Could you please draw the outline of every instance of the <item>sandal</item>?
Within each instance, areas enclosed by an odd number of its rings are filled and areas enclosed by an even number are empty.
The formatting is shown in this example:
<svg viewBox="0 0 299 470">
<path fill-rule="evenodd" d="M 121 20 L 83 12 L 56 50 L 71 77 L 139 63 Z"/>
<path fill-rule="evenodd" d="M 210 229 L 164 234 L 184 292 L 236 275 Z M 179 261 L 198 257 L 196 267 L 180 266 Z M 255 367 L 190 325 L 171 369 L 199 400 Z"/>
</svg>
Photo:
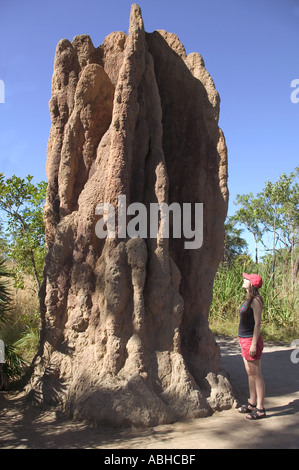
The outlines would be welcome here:
<svg viewBox="0 0 299 470">
<path fill-rule="evenodd" d="M 265 417 L 266 417 L 266 413 L 265 408 L 260 409 L 256 408 L 246 417 L 246 418 L 250 420 L 256 420 L 261 419 Z"/>
<path fill-rule="evenodd" d="M 246 405 L 242 405 L 242 406 L 238 408 L 238 412 L 243 414 L 247 413 L 251 413 L 256 407 L 256 405 L 252 405 L 252 404 L 248 402 Z M 250 407 L 252 408 L 249 408 Z"/>
</svg>

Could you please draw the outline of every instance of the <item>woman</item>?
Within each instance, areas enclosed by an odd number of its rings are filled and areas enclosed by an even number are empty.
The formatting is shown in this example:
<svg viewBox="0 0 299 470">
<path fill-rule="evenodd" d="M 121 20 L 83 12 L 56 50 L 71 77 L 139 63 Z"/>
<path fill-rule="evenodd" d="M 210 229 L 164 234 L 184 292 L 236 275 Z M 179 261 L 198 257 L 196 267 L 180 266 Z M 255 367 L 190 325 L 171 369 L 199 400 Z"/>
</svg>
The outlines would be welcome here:
<svg viewBox="0 0 299 470">
<path fill-rule="evenodd" d="M 261 358 L 263 347 L 263 339 L 260 333 L 261 323 L 261 319 L 263 304 L 263 300 L 259 293 L 258 289 L 262 286 L 262 278 L 256 274 L 249 274 L 243 273 L 244 281 L 243 286 L 247 291 L 247 296 L 246 300 L 240 309 L 240 321 L 238 334 L 241 348 L 242 355 L 244 362 L 246 371 L 248 375 L 248 380 L 250 397 L 248 403 L 242 406 L 237 410 L 241 413 L 247 413 L 247 419 L 254 420 L 264 418 L 266 414 L 264 407 L 265 386 L 261 371 Z"/>
</svg>

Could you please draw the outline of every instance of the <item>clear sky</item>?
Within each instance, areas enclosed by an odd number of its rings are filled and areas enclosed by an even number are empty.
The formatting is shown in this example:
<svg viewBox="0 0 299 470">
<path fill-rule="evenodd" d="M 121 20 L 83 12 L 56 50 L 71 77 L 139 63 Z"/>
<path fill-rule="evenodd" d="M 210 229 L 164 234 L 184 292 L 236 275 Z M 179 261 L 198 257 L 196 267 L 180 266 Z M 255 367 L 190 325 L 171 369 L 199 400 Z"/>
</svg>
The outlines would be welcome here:
<svg viewBox="0 0 299 470">
<path fill-rule="evenodd" d="M 186 48 L 187 53 L 198 52 L 203 56 L 206 66 L 214 81 L 221 98 L 220 125 L 224 132 L 228 148 L 229 165 L 230 215 L 235 211 L 234 201 L 236 194 L 261 191 L 266 180 L 276 181 L 282 172 L 288 173 L 299 165 L 299 104 L 291 102 L 291 82 L 299 77 L 299 0 L 140 0 L 145 28 L 149 33 L 159 28 L 176 33 Z M 128 31 L 130 8 L 133 1 L 125 0 L 52 0 L 48 3 L 37 0 L 0 0 L 0 78 L 5 86 L 5 102 L 0 104 L 0 169 L 7 177 L 15 174 L 22 177 L 30 173 L 36 182 L 45 179 L 46 151 L 51 122 L 48 107 L 51 91 L 51 81 L 55 51 L 58 41 L 63 38 L 71 40 L 78 34 L 89 34 L 95 46 L 100 44 L 111 31 Z"/>
</svg>

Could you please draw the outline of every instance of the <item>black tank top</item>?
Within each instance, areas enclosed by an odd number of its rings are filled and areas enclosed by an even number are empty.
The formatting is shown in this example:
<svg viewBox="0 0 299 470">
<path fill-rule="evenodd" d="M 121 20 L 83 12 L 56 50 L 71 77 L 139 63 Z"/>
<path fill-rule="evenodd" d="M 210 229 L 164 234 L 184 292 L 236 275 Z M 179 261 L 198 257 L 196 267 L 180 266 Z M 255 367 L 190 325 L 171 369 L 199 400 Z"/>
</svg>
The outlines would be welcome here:
<svg viewBox="0 0 299 470">
<path fill-rule="evenodd" d="M 244 310 L 246 310 L 247 303 L 247 299 L 240 308 L 239 310 L 240 314 L 240 321 L 239 325 L 238 336 L 243 338 L 252 337 L 254 329 L 255 323 L 253 309 L 250 307 L 246 313 L 244 313 Z"/>
</svg>

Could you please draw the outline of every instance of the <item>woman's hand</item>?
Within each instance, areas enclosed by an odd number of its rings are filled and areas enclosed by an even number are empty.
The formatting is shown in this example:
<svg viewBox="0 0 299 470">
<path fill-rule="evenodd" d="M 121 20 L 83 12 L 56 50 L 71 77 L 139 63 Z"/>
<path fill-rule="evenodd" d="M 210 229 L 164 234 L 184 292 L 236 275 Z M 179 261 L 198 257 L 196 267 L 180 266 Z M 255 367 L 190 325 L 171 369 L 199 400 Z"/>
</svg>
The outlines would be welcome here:
<svg viewBox="0 0 299 470">
<path fill-rule="evenodd" d="M 249 352 L 250 356 L 253 357 L 256 355 L 256 345 L 251 344 Z"/>
</svg>

